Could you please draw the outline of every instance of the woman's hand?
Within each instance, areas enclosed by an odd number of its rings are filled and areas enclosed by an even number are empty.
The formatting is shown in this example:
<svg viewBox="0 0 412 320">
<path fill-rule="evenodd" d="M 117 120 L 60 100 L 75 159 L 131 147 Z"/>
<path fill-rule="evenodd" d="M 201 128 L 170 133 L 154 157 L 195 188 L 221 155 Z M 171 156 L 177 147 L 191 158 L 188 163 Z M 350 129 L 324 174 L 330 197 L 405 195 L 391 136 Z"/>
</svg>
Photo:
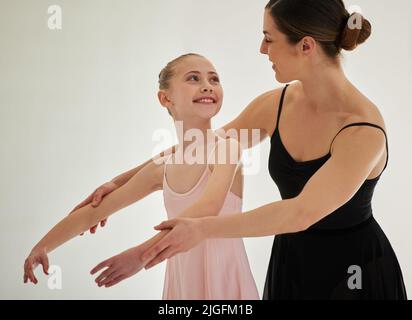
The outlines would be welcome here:
<svg viewBox="0 0 412 320">
<path fill-rule="evenodd" d="M 143 253 L 142 258 L 150 261 L 145 267 L 146 270 L 179 253 L 185 252 L 194 247 L 206 238 L 202 224 L 202 221 L 206 218 L 177 218 L 171 220 L 165 221 L 154 227 L 157 230 L 162 230 L 171 229 L 171 231 L 162 239 Z"/>
<path fill-rule="evenodd" d="M 99 187 L 90 195 L 83 201 L 74 208 L 69 214 L 69 215 L 78 209 L 83 207 L 90 203 L 94 207 L 98 207 L 104 197 L 105 196 L 118 188 L 118 185 L 111 181 L 106 183 L 105 183 Z M 93 234 L 95 233 L 98 226 L 99 225 L 96 225 L 90 228 L 90 232 Z M 107 219 L 105 219 L 100 222 L 100 226 L 103 227 L 107 224 Z M 83 236 L 84 233 L 79 234 Z"/>
<path fill-rule="evenodd" d="M 25 261 L 24 266 L 24 283 L 28 283 L 27 282 L 29 279 L 32 283 L 37 284 L 38 281 L 34 274 L 34 269 L 40 264 L 42 265 L 44 273 L 48 275 L 49 262 L 48 259 L 47 254 L 45 249 L 36 249 L 35 247 Z"/>
<path fill-rule="evenodd" d="M 140 245 L 125 251 L 102 262 L 90 271 L 92 275 L 100 270 L 105 267 L 109 267 L 99 275 L 95 280 L 99 287 L 103 286 L 110 287 L 118 283 L 123 280 L 132 276 L 141 270 L 148 261 L 144 261 L 141 257 L 143 250 Z"/>
</svg>

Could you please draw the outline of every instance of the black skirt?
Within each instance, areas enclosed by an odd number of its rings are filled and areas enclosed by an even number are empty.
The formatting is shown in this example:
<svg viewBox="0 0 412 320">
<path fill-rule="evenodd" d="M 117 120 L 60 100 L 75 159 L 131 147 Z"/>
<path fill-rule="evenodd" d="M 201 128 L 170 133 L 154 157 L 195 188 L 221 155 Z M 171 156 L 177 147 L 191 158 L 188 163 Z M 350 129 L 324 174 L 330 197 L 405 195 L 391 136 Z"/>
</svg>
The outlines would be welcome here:
<svg viewBox="0 0 412 320">
<path fill-rule="evenodd" d="M 372 216 L 366 221 L 354 227 L 342 230 L 308 230 L 300 233 L 280 235 L 275 237 L 265 285 L 263 300 L 296 299 L 380 299 L 399 300 L 408 299 L 400 267 L 395 254 L 386 236 L 376 221 Z"/>
</svg>

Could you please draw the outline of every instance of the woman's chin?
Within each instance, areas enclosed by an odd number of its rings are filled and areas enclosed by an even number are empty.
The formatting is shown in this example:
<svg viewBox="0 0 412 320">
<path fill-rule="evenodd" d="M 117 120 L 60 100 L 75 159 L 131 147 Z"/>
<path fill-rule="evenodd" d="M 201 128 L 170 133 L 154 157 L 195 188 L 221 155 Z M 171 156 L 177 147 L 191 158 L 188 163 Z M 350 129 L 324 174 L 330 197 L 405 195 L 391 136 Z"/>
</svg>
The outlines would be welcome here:
<svg viewBox="0 0 412 320">
<path fill-rule="evenodd" d="M 278 83 L 285 84 L 292 82 L 287 79 L 279 75 L 279 74 L 275 72 L 275 78 Z"/>
</svg>

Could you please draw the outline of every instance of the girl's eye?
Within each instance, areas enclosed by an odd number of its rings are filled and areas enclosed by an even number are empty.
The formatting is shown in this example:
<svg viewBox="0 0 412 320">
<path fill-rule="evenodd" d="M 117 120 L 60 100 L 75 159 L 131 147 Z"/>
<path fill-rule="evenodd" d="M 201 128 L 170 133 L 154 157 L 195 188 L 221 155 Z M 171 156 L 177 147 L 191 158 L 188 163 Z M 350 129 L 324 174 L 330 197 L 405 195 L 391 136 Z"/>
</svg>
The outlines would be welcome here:
<svg viewBox="0 0 412 320">
<path fill-rule="evenodd" d="M 220 81 L 218 77 L 214 77 L 211 79 L 214 83 L 215 82 L 219 83 Z"/>
<path fill-rule="evenodd" d="M 265 38 L 264 40 L 266 43 L 270 43 L 273 42 Z"/>
<path fill-rule="evenodd" d="M 199 79 L 197 75 L 192 75 L 190 76 L 189 76 L 188 80 L 193 80 L 194 79 L 196 81 L 200 80 Z"/>
</svg>

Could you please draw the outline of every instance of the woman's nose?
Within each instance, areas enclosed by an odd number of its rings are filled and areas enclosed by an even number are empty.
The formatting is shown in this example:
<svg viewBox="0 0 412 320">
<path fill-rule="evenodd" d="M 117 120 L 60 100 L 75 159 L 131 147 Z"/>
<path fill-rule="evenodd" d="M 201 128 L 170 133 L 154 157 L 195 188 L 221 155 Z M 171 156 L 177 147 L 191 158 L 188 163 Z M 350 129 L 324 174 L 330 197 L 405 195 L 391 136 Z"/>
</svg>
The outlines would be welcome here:
<svg viewBox="0 0 412 320">
<path fill-rule="evenodd" d="M 263 41 L 262 41 L 260 49 L 260 53 L 263 54 L 267 54 L 267 47 L 265 42 Z"/>
</svg>

